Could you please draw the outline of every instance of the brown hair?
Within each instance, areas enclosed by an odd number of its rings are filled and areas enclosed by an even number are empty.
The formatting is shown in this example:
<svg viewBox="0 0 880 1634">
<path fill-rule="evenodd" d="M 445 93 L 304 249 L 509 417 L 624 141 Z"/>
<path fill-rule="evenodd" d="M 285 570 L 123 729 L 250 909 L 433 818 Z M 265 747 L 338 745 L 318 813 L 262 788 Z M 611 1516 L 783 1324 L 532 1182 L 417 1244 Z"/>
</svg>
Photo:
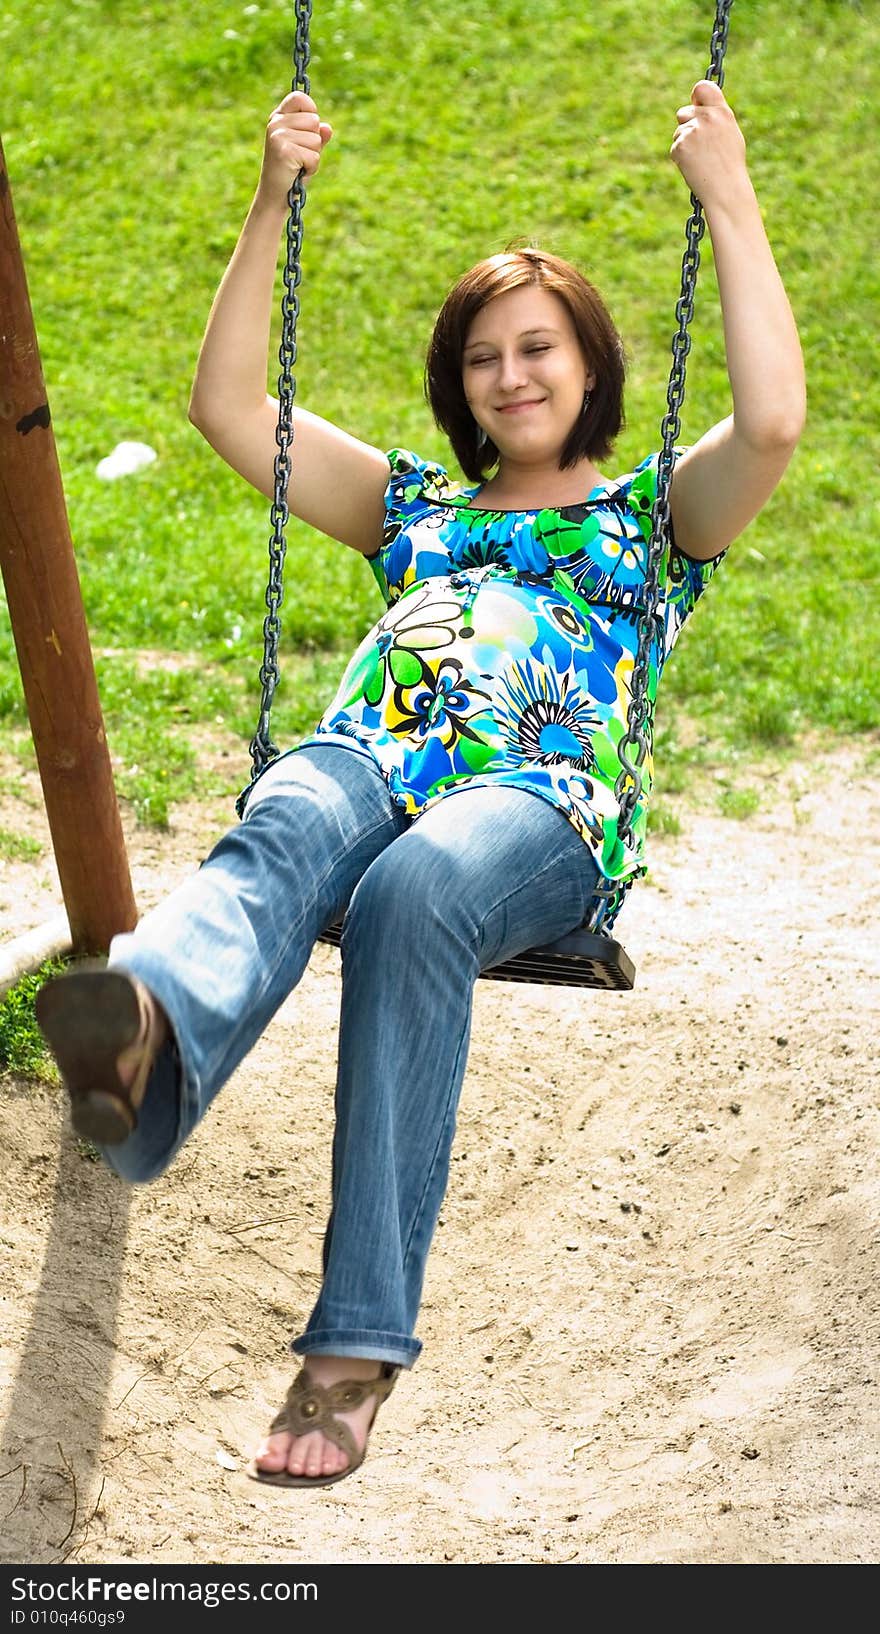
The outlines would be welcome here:
<svg viewBox="0 0 880 1634">
<path fill-rule="evenodd" d="M 484 440 L 465 397 L 462 378 L 463 351 L 472 322 L 480 310 L 496 296 L 527 284 L 541 285 L 562 299 L 573 321 L 584 357 L 597 376 L 588 407 L 577 420 L 562 451 L 560 466 L 566 469 L 585 457 L 598 461 L 607 457 L 622 426 L 625 359 L 622 343 L 600 294 L 573 265 L 556 256 L 533 247 L 509 250 L 480 262 L 458 280 L 446 298 L 435 323 L 425 367 L 425 393 L 438 426 L 448 437 L 460 466 L 470 481 L 480 481 L 499 456 L 492 439 Z"/>
</svg>

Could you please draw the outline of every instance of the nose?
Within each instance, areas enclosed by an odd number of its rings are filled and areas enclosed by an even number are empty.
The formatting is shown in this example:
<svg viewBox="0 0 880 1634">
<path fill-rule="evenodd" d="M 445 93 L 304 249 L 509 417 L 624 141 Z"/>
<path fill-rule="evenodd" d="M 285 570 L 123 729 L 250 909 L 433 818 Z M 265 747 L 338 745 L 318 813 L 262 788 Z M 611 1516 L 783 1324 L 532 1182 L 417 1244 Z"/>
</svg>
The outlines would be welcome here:
<svg viewBox="0 0 880 1634">
<path fill-rule="evenodd" d="M 498 383 L 499 389 L 505 392 L 511 392 L 522 386 L 527 380 L 527 373 L 524 360 L 518 350 L 512 349 L 501 354 L 499 362 L 498 377 Z"/>
</svg>

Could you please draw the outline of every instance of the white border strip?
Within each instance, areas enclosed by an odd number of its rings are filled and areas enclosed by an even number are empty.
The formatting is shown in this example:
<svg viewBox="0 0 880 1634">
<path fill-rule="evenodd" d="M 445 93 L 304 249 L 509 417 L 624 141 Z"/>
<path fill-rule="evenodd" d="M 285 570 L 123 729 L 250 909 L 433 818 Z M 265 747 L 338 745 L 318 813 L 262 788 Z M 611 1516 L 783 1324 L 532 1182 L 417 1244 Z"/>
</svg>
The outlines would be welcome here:
<svg viewBox="0 0 880 1634">
<path fill-rule="evenodd" d="M 72 952 L 72 939 L 66 915 L 61 915 L 47 923 L 21 935 L 0 948 L 0 998 L 24 976 L 37 970 L 45 960 Z"/>
</svg>

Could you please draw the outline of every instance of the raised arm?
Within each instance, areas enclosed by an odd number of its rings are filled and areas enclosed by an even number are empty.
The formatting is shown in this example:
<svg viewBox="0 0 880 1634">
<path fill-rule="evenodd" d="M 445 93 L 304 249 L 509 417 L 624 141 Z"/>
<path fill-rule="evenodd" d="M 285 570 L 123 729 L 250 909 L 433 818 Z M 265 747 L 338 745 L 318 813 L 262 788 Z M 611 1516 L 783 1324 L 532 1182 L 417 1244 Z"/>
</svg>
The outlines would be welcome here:
<svg viewBox="0 0 880 1634">
<path fill-rule="evenodd" d="M 712 428 L 676 463 L 669 498 L 677 545 L 688 555 L 706 560 L 730 544 L 758 513 L 779 483 L 803 429 L 806 405 L 803 360 L 794 318 L 766 234 L 755 192 L 747 169 L 743 136 L 719 86 L 702 80 L 693 88 L 692 103 L 678 110 L 678 129 L 670 151 L 690 188 L 701 201 L 711 237 L 722 312 L 728 374 L 734 412 Z"/>
<path fill-rule="evenodd" d="M 269 118 L 259 184 L 237 244 L 212 306 L 199 356 L 189 407 L 190 419 L 220 456 L 259 491 L 273 496 L 278 403 L 267 391 L 268 357 L 275 275 L 290 186 L 301 170 L 307 179 L 315 174 L 332 129 L 319 118 L 315 102 L 302 91 L 289 94 Z M 390 468 L 385 454 L 308 411 L 295 406 L 289 502 L 292 513 L 324 533 L 370 556 L 380 547 L 383 521 L 383 496 Z"/>
</svg>

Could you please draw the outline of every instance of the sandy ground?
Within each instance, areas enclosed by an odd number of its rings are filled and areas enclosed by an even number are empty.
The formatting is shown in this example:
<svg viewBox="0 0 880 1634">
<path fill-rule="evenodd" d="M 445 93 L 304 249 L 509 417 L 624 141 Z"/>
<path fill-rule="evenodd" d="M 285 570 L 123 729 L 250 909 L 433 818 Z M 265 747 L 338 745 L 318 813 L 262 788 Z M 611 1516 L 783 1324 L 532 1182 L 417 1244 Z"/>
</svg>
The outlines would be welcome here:
<svg viewBox="0 0 880 1634">
<path fill-rule="evenodd" d="M 70 1138 L 58 1090 L 0 1079 L 0 1323 L 0 1532 L 4 1562 L 151 1563 L 863 1563 L 880 1561 L 878 1421 L 878 935 L 880 803 L 877 740 L 801 753 L 772 779 L 760 812 L 743 822 L 722 818 L 709 788 L 674 802 L 683 832 L 651 841 L 651 877 L 628 902 L 619 931 L 639 970 L 631 995 L 480 984 L 448 1198 L 431 1257 L 420 1329 L 426 1350 L 379 1415 L 364 1469 L 321 1494 L 258 1488 L 242 1468 L 291 1377 L 286 1342 L 314 1300 L 326 1201 L 340 973 L 336 952 L 319 946 L 305 978 L 164 1179 L 130 1191 Z M 126 820 L 138 901 L 145 908 L 189 870 L 232 815 L 228 798 L 180 810 L 169 835 L 154 837 Z M 39 859 L 0 865 L 0 926 L 4 938 L 57 913 L 60 899 L 48 850 Z M 46 840 L 37 784 L 16 771 L 0 801 L 0 825 Z"/>
</svg>

